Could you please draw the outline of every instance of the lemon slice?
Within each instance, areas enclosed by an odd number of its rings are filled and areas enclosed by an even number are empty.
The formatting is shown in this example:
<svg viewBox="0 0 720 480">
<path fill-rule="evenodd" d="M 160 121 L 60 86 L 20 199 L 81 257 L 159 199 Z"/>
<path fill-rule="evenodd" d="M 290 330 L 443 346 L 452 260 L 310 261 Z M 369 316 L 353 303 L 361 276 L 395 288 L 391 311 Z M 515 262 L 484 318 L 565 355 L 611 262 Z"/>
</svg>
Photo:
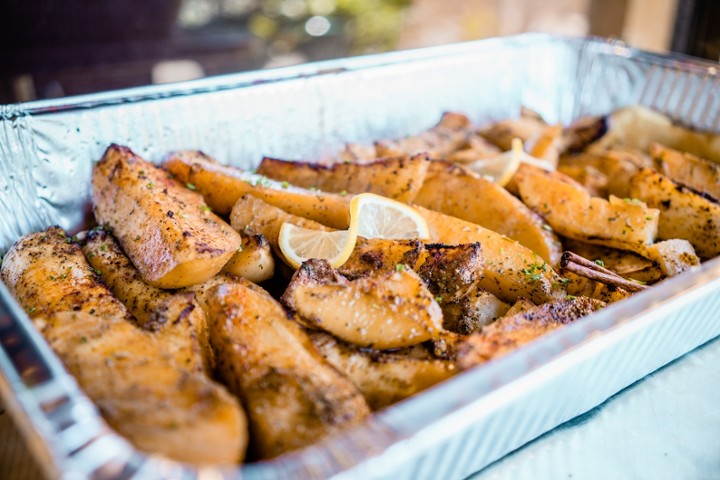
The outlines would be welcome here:
<svg viewBox="0 0 720 480">
<path fill-rule="evenodd" d="M 503 186 L 507 185 L 513 177 L 518 169 L 521 163 L 526 163 L 547 170 L 552 170 L 552 166 L 549 163 L 531 156 L 524 152 L 522 140 L 514 138 L 512 142 L 512 149 L 494 157 L 482 159 L 466 165 L 466 168 Z"/>
<path fill-rule="evenodd" d="M 356 242 L 356 235 L 352 229 L 339 231 L 323 231 L 303 228 L 286 222 L 280 228 L 278 243 L 281 251 L 290 265 L 295 269 L 299 268 L 304 261 L 313 258 L 325 259 L 335 268 L 341 266 L 350 257 Z"/>
<path fill-rule="evenodd" d="M 350 214 L 351 218 L 350 229 L 355 231 L 355 235 L 367 238 L 396 239 L 426 239 L 430 237 L 426 220 L 413 208 L 403 203 L 370 193 L 363 193 L 353 197 L 350 204 Z"/>
</svg>

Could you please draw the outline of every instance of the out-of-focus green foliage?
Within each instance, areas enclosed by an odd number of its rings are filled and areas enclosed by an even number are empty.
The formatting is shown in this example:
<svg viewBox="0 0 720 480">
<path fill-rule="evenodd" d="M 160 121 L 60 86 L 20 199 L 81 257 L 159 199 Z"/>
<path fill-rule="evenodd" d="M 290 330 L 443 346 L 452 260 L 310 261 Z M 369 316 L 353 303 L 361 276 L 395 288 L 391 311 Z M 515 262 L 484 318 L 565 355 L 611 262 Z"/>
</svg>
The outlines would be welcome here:
<svg viewBox="0 0 720 480">
<path fill-rule="evenodd" d="M 404 14 L 412 0 L 184 0 L 180 23 L 191 28 L 218 21 L 244 24 L 251 33 L 268 44 L 282 44 L 284 49 L 289 51 L 322 37 L 342 38 L 350 53 L 361 53 L 381 51 L 392 49 L 402 28 Z M 315 16 L 315 25 L 327 25 L 314 35 L 308 23 Z"/>
</svg>

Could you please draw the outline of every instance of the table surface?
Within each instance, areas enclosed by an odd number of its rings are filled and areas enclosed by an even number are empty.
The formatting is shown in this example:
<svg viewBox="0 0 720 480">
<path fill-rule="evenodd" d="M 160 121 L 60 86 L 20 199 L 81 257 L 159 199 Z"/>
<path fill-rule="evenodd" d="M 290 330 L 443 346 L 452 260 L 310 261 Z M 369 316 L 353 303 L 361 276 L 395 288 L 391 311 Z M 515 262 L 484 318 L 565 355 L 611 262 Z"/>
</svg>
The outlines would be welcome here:
<svg viewBox="0 0 720 480">
<path fill-rule="evenodd" d="M 472 476 L 470 480 L 512 480 L 559 479 L 590 480 L 652 478 L 656 480 L 672 480 L 687 479 L 710 480 L 720 479 L 720 337 L 710 342 L 630 386 L 591 411 L 556 428 Z M 0 480 L 34 480 L 42 476 L 23 443 L 8 414 L 0 412 Z"/>
</svg>

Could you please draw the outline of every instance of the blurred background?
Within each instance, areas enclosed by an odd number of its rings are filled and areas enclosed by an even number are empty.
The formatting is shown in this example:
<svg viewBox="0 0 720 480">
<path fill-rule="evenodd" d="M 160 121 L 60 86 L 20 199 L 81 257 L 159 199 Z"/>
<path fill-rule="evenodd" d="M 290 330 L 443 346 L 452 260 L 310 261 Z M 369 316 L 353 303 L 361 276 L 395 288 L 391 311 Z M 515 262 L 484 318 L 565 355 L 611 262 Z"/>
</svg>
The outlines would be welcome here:
<svg viewBox="0 0 720 480">
<path fill-rule="evenodd" d="M 596 35 L 620 39 L 633 46 L 659 52 L 675 51 L 717 61 L 720 55 L 720 0 L 63 0 L 0 0 L 0 104 L 160 83 L 175 82 L 219 74 L 363 54 L 428 46 L 531 31 L 577 36 Z"/>
</svg>

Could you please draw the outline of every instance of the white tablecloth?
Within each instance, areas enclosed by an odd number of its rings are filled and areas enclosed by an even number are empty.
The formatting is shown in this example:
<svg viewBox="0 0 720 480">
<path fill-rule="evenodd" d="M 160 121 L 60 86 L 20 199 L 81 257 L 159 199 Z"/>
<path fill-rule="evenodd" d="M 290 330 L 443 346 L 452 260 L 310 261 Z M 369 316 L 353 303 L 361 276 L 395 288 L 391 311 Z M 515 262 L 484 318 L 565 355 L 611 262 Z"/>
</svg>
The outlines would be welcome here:
<svg viewBox="0 0 720 480">
<path fill-rule="evenodd" d="M 574 480 L 639 479 L 669 480 L 692 479 L 712 480 L 720 479 L 720 339 L 715 339 L 627 388 L 586 414 L 568 422 L 512 453 L 471 477 L 472 480 L 507 480 L 570 479 Z"/>
</svg>

